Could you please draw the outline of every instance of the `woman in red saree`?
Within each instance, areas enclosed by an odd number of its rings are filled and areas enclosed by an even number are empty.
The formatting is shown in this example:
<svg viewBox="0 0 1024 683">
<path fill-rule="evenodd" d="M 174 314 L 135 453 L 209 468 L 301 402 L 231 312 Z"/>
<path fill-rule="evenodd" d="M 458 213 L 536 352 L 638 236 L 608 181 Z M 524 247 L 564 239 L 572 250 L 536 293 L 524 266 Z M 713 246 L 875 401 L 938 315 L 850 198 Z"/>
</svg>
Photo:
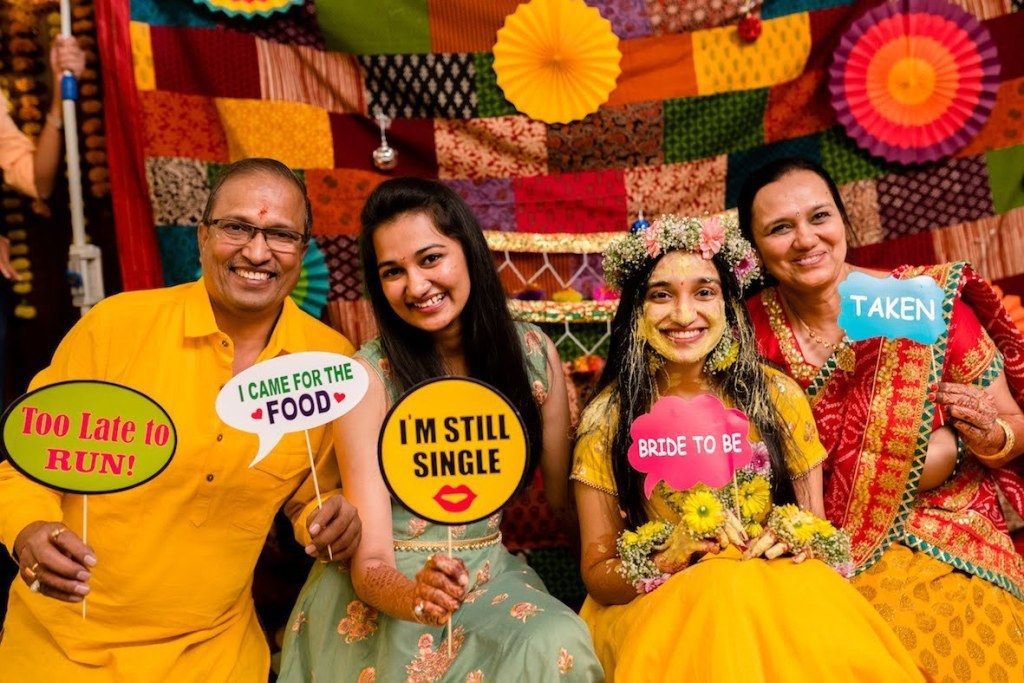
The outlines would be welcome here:
<svg viewBox="0 0 1024 683">
<path fill-rule="evenodd" d="M 848 218 L 835 183 L 817 163 L 784 158 L 751 174 L 739 198 L 739 221 L 744 234 L 756 247 L 770 277 L 768 287 L 747 302 L 762 354 L 797 380 L 810 400 L 820 436 L 829 454 L 824 466 L 826 516 L 850 534 L 858 573 L 852 582 L 891 625 L 924 672 L 935 680 L 1024 680 L 1024 561 L 1012 544 L 997 496 L 997 487 L 1018 511 L 1024 510 L 1024 485 L 1012 469 L 1024 447 L 1024 342 L 990 286 L 964 262 L 924 267 L 902 266 L 889 273 L 858 268 L 845 262 Z M 932 276 L 944 290 L 945 331 L 932 346 L 903 339 L 875 338 L 851 343 L 838 326 L 839 283 L 855 269 L 877 277 Z"/>
</svg>

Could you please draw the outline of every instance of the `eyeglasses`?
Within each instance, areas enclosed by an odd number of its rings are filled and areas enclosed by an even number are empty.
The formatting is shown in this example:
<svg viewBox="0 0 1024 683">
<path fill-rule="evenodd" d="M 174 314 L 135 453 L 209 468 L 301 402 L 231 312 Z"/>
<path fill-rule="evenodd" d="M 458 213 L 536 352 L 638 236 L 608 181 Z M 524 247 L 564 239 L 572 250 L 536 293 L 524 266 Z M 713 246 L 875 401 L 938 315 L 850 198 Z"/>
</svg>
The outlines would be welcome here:
<svg viewBox="0 0 1024 683">
<path fill-rule="evenodd" d="M 257 233 L 262 233 L 268 248 L 274 251 L 282 253 L 294 253 L 308 240 L 304 234 L 295 231 L 279 228 L 260 228 L 242 221 L 231 219 L 213 219 L 206 222 L 208 226 L 215 228 L 227 243 L 241 246 L 250 242 Z"/>
</svg>

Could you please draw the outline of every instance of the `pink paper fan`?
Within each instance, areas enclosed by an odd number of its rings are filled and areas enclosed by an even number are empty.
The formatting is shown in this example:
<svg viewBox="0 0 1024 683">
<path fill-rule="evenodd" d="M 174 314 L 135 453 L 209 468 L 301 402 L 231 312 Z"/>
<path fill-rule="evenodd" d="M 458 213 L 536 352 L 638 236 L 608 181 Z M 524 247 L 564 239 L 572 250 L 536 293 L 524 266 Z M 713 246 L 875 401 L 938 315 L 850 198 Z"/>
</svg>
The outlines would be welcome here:
<svg viewBox="0 0 1024 683">
<path fill-rule="evenodd" d="M 994 107 L 1000 68 L 996 47 L 984 26 L 963 9 L 944 0 L 895 0 L 872 9 L 855 21 L 842 39 L 829 73 L 831 100 L 838 119 L 857 144 L 874 155 L 903 164 L 928 162 L 947 157 L 966 145 L 978 133 Z"/>
</svg>

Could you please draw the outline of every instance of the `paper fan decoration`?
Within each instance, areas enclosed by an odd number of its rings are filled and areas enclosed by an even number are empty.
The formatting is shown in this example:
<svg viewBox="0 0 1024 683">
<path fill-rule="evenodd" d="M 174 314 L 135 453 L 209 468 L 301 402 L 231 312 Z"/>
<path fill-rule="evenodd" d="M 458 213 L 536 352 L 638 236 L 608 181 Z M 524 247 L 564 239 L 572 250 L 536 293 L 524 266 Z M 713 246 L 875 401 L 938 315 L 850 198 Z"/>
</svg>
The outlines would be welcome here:
<svg viewBox="0 0 1024 683">
<path fill-rule="evenodd" d="M 594 8 L 587 6 L 583 0 L 530 0 L 506 18 L 505 24 L 497 33 L 493 67 L 504 95 L 517 109 L 534 119 L 548 123 L 564 123 L 583 118 L 607 101 L 620 73 L 621 53 L 610 23 Z"/>
<path fill-rule="evenodd" d="M 276 12 L 287 12 L 291 7 L 303 4 L 303 0 L 194 0 L 195 4 L 203 5 L 214 11 L 221 11 L 233 17 L 240 17 L 248 19 L 259 17 L 265 18 Z"/>
<path fill-rule="evenodd" d="M 996 48 L 987 30 L 969 13 L 945 0 L 896 0 L 873 8 L 854 22 L 842 39 L 830 71 L 831 101 L 840 122 L 858 145 L 877 156 L 900 163 L 920 163 L 945 158 L 966 145 L 978 133 L 994 106 L 1000 68 Z"/>
<path fill-rule="evenodd" d="M 310 241 L 301 265 L 300 277 L 290 295 L 294 302 L 303 310 L 315 317 L 319 318 L 323 308 L 328 299 L 328 294 L 330 290 L 329 273 L 323 254 L 314 239 Z M 201 277 L 202 271 L 200 267 L 196 272 L 196 278 Z"/>
</svg>

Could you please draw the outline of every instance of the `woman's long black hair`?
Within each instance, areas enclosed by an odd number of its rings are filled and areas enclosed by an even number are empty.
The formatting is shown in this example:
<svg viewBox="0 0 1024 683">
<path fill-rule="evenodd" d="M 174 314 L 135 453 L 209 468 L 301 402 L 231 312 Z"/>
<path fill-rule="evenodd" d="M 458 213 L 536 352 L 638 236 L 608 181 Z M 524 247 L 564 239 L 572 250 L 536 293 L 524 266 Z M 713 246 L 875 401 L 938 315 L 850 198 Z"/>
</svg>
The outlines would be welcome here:
<svg viewBox="0 0 1024 683">
<path fill-rule="evenodd" d="M 430 334 L 400 319 L 385 297 L 378 270 L 373 235 L 377 228 L 405 213 L 416 212 L 428 215 L 439 231 L 460 243 L 466 260 L 470 283 L 470 292 L 460 317 L 463 353 L 470 376 L 496 387 L 511 401 L 524 421 L 530 444 L 528 472 L 533 470 L 539 456 L 541 441 L 541 420 L 528 377 L 523 346 L 507 306 L 507 297 L 495 268 L 493 258 L 476 218 L 459 195 L 442 183 L 419 178 L 405 177 L 388 180 L 377 187 L 368 198 L 361 212 L 360 252 L 365 284 L 378 326 L 382 349 L 389 362 L 394 379 L 403 393 L 422 381 L 447 375 Z"/>
<path fill-rule="evenodd" d="M 627 526 L 634 528 L 649 520 L 642 484 L 644 475 L 628 464 L 627 453 L 632 441 L 630 430 L 633 420 L 650 411 L 656 396 L 656 379 L 652 364 L 656 362 L 657 353 L 638 334 L 638 323 L 642 315 L 649 277 L 660 258 L 651 261 L 628 278 L 623 284 L 620 302 L 612 323 L 608 360 L 598 384 L 598 395 L 607 388 L 609 396 L 606 415 L 615 425 L 607 444 L 611 458 L 620 509 L 625 513 Z M 759 433 L 769 455 L 772 469 L 772 501 L 777 504 L 796 502 L 795 492 L 786 462 L 786 454 L 792 446 L 783 421 L 771 400 L 766 376 L 758 354 L 748 314 L 742 300 L 740 288 L 726 260 L 720 253 L 712 259 L 721 280 L 726 314 L 726 323 L 739 343 L 739 354 L 735 362 L 722 372 L 714 374 L 714 381 L 720 393 L 746 414 Z"/>
</svg>

